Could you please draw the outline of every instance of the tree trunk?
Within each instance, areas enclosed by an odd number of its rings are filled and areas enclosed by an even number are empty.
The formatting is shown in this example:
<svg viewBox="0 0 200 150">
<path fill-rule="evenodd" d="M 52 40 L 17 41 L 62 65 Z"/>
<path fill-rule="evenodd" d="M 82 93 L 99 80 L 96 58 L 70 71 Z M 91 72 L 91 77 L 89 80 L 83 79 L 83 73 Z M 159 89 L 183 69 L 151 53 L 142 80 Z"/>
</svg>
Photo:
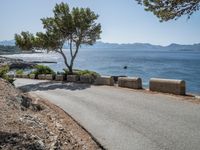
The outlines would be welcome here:
<svg viewBox="0 0 200 150">
<path fill-rule="evenodd" d="M 69 73 L 69 74 L 73 74 L 73 67 L 71 66 L 68 67 Z"/>
<path fill-rule="evenodd" d="M 62 55 L 62 56 L 64 60 L 64 62 L 69 71 L 69 74 L 73 74 L 73 65 L 69 64 L 71 65 L 68 64 L 67 59 L 67 58 L 61 48 L 59 53 Z"/>
</svg>

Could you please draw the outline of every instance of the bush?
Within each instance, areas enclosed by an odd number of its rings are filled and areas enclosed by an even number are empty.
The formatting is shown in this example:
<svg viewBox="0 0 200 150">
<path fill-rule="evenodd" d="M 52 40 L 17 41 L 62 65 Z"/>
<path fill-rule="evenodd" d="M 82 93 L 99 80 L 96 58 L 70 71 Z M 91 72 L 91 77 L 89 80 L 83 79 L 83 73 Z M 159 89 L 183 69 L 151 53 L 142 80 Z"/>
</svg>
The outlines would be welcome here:
<svg viewBox="0 0 200 150">
<path fill-rule="evenodd" d="M 55 73 L 50 67 L 42 65 L 37 65 L 33 68 L 35 68 L 35 71 L 34 71 L 29 74 L 35 74 L 36 76 L 40 74 L 51 74 L 55 75 Z"/>
<path fill-rule="evenodd" d="M 16 73 L 17 75 L 21 75 L 25 72 L 21 69 L 19 70 L 17 70 Z"/>
<path fill-rule="evenodd" d="M 0 77 L 3 78 L 5 77 L 9 70 L 9 66 L 7 65 L 3 66 L 1 66 L 0 69 Z"/>
<path fill-rule="evenodd" d="M 12 84 L 14 83 L 12 82 L 16 81 L 14 79 L 9 77 L 7 74 L 9 71 L 9 66 L 7 65 L 3 66 L 1 66 L 0 69 L 0 78 L 2 78 L 6 80 Z"/>
<path fill-rule="evenodd" d="M 95 78 L 99 77 L 100 75 L 97 73 L 93 71 L 85 70 L 74 69 L 73 72 L 74 75 L 80 75 L 78 76 L 85 75 L 90 75 L 94 77 Z M 63 69 L 65 73 L 65 75 L 69 75 L 69 71 L 67 69 Z"/>
</svg>

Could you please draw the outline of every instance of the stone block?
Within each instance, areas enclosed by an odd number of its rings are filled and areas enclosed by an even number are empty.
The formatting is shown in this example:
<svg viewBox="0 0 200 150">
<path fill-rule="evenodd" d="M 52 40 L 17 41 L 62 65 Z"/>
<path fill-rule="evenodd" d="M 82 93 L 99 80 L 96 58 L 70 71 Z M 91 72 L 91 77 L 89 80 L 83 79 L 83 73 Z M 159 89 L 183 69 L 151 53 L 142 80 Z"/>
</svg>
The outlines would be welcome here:
<svg viewBox="0 0 200 150">
<path fill-rule="evenodd" d="M 65 75 L 56 75 L 55 80 L 58 81 L 64 81 L 65 79 Z"/>
<path fill-rule="evenodd" d="M 29 78 L 28 74 L 22 74 L 22 78 Z"/>
<path fill-rule="evenodd" d="M 151 91 L 155 91 L 159 92 L 168 93 L 179 95 L 185 95 L 186 93 L 186 86 L 185 81 L 181 80 L 167 79 L 155 78 L 151 78 L 149 84 L 149 88 Z"/>
<path fill-rule="evenodd" d="M 97 77 L 97 78 L 94 83 L 96 85 L 106 85 L 113 86 L 114 84 L 114 79 L 110 76 L 100 76 L 102 77 Z"/>
<path fill-rule="evenodd" d="M 8 74 L 8 77 L 11 78 L 15 78 L 15 75 L 13 74 Z"/>
<path fill-rule="evenodd" d="M 118 80 L 118 86 L 120 87 L 124 87 L 134 89 L 142 89 L 142 79 L 138 77 L 119 77 Z"/>
<path fill-rule="evenodd" d="M 83 83 L 93 83 L 94 81 L 94 77 L 90 75 L 81 75 L 80 78 L 80 82 Z"/>
<path fill-rule="evenodd" d="M 34 74 L 29 74 L 29 78 L 31 79 L 35 79 L 36 77 L 36 75 Z"/>
<path fill-rule="evenodd" d="M 45 77 L 46 80 L 54 80 L 54 75 L 50 74 L 46 74 Z"/>
<path fill-rule="evenodd" d="M 75 82 L 79 81 L 79 76 L 77 75 L 67 75 L 67 81 L 70 82 Z"/>
<path fill-rule="evenodd" d="M 38 79 L 43 80 L 45 80 L 46 77 L 45 74 L 39 74 L 38 77 Z"/>
<path fill-rule="evenodd" d="M 16 74 L 15 77 L 18 78 L 22 78 L 22 74 Z"/>
</svg>

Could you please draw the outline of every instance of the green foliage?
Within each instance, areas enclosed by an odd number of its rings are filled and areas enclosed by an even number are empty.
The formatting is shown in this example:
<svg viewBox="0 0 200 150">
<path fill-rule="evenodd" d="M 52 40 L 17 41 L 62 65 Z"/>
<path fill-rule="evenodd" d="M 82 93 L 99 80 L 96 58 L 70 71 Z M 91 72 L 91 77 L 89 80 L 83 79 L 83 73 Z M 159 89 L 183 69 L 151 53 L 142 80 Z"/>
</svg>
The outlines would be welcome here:
<svg viewBox="0 0 200 150">
<path fill-rule="evenodd" d="M 5 77 L 9 70 L 9 66 L 7 65 L 3 66 L 1 66 L 0 69 L 0 77 L 3 78 Z"/>
<path fill-rule="evenodd" d="M 199 10 L 200 6 L 200 0 L 136 0 L 138 3 L 144 5 L 146 11 L 150 11 L 160 19 L 160 21 L 167 21 L 171 19 L 176 19 L 183 15 L 188 15 L 188 19 L 195 11 Z"/>
<path fill-rule="evenodd" d="M 101 76 L 99 74 L 93 71 L 85 70 L 81 70 L 76 73 L 79 75 L 90 75 L 96 78 L 96 77 Z"/>
<path fill-rule="evenodd" d="M 0 69 L 0 78 L 2 78 L 6 80 L 12 84 L 14 83 L 12 82 L 16 81 L 14 79 L 9 77 L 7 74 L 9 71 L 9 66 L 7 65 L 3 66 L 1 66 Z"/>
<path fill-rule="evenodd" d="M 41 19 L 45 32 L 38 32 L 35 37 L 28 32 L 22 32 L 21 35 L 15 34 L 16 45 L 23 49 L 31 50 L 36 49 L 44 49 L 49 51 L 53 51 L 57 52 L 61 54 L 64 60 L 64 62 L 70 73 L 73 73 L 73 64 L 78 52 L 81 45 L 93 45 L 97 39 L 100 39 L 101 25 L 96 23 L 98 16 L 92 11 L 88 8 L 74 8 L 73 7 L 71 11 L 67 3 L 61 3 L 56 5 L 53 11 L 54 15 L 53 17 L 49 17 Z M 66 55 L 62 50 L 65 43 L 69 44 L 70 56 L 71 57 L 70 62 L 67 58 Z"/>
<path fill-rule="evenodd" d="M 23 50 L 33 50 L 34 46 L 35 42 L 34 44 L 35 39 L 34 35 L 28 32 L 28 31 L 26 32 L 21 32 L 21 34 L 15 34 L 15 38 L 16 46 L 17 46 Z"/>
<path fill-rule="evenodd" d="M 20 70 L 16 70 L 16 74 L 18 75 L 22 75 L 24 72 L 21 68 Z"/>
<path fill-rule="evenodd" d="M 35 68 L 35 71 L 34 71 L 29 74 L 35 74 L 36 76 L 40 74 L 53 74 L 54 76 L 55 73 L 50 67 L 42 65 L 37 65 L 33 68 Z"/>
<path fill-rule="evenodd" d="M 79 75 L 79 76 L 83 75 L 87 75 L 92 76 L 95 78 L 101 75 L 93 71 L 85 70 L 74 69 L 73 72 L 74 75 Z M 65 73 L 65 75 L 70 75 L 71 74 L 68 69 L 63 69 Z"/>
</svg>

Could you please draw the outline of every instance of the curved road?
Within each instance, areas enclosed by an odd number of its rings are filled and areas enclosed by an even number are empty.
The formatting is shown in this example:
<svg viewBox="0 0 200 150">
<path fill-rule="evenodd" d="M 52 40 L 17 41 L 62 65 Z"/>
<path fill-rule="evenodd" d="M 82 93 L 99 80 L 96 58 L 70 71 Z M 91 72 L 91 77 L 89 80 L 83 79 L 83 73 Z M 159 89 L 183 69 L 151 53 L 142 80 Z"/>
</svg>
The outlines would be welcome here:
<svg viewBox="0 0 200 150">
<path fill-rule="evenodd" d="M 164 94 L 153 93 L 149 92 L 132 90 L 123 88 L 104 86 L 92 86 L 85 84 L 66 83 L 45 81 L 25 79 L 17 79 L 14 84 L 19 88 L 45 99 L 47 99 L 62 108 L 89 131 L 106 149 L 115 150 L 200 150 L 200 104 L 189 102 L 185 98 Z"/>
</svg>

